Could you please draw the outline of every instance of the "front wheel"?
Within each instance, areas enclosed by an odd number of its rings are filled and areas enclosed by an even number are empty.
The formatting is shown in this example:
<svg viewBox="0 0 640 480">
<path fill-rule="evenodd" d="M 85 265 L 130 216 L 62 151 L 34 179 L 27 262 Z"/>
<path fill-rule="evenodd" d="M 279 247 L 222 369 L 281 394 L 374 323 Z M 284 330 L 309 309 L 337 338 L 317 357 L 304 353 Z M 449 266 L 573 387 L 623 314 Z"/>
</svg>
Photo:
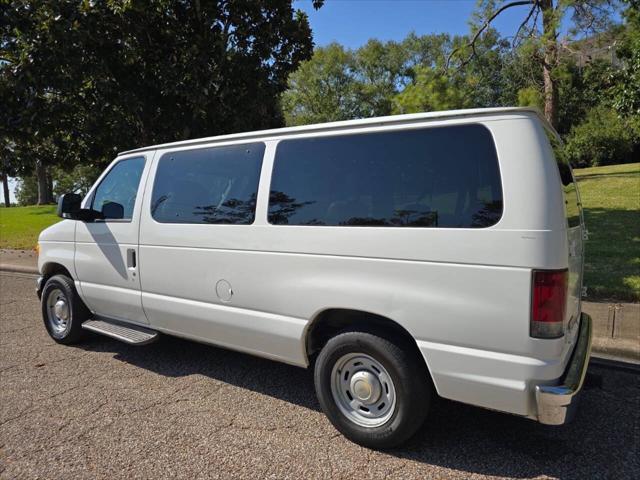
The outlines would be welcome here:
<svg viewBox="0 0 640 480">
<path fill-rule="evenodd" d="M 56 342 L 64 344 L 71 344 L 79 342 L 84 335 L 81 324 L 90 317 L 90 313 L 78 295 L 72 279 L 64 275 L 55 275 L 47 280 L 42 292 L 41 301 L 42 313 L 45 326 L 49 334 Z"/>
<path fill-rule="evenodd" d="M 317 395 L 322 409 L 336 428 L 349 439 L 361 445 L 372 448 L 390 448 L 401 444 L 413 435 L 423 423 L 428 411 L 432 392 L 431 384 L 426 368 L 412 348 L 404 342 L 392 342 L 374 332 L 348 331 L 331 338 L 321 351 L 316 361 L 314 378 Z"/>
</svg>

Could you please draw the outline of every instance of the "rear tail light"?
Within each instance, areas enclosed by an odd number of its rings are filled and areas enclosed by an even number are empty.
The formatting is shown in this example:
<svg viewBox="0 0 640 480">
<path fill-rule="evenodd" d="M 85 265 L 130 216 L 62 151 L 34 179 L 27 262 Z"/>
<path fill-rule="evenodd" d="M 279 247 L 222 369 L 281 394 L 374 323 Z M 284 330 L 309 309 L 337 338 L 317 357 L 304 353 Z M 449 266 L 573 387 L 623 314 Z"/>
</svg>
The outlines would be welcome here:
<svg viewBox="0 0 640 480">
<path fill-rule="evenodd" d="M 530 335 L 535 338 L 557 338 L 564 335 L 564 319 L 566 310 L 566 306 L 568 282 L 568 274 L 567 270 L 548 271 L 535 271 L 534 269 L 532 283 L 532 297 L 531 316 Z"/>
</svg>

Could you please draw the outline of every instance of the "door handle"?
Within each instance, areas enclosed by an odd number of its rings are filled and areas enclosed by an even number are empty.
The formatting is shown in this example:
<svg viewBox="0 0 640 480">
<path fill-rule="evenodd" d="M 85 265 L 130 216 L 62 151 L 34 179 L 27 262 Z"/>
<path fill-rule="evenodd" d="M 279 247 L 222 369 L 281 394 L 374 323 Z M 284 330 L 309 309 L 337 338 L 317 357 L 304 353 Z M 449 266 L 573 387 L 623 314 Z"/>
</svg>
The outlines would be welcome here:
<svg viewBox="0 0 640 480">
<path fill-rule="evenodd" d="M 135 249 L 127 249 L 127 267 L 130 269 L 135 269 L 136 267 L 136 253 Z"/>
</svg>

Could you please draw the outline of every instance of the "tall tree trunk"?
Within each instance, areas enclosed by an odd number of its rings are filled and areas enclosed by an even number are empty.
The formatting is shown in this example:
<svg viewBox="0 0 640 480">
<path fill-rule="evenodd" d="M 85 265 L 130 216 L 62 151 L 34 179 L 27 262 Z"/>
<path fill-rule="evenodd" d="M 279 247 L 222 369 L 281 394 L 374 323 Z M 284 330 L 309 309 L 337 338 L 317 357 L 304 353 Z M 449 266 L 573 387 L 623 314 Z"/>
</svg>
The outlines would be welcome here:
<svg viewBox="0 0 640 480">
<path fill-rule="evenodd" d="M 0 174 L 2 182 L 3 188 L 3 195 L 4 199 L 5 207 L 9 208 L 11 206 L 10 199 L 10 195 L 8 181 L 8 164 L 7 157 L 3 155 L 2 162 L 2 169 L 0 170 Z"/>
<path fill-rule="evenodd" d="M 47 198 L 49 199 L 49 203 L 51 203 L 54 201 L 53 188 L 53 182 L 52 175 L 50 170 L 47 170 Z"/>
<path fill-rule="evenodd" d="M 0 174 L 2 178 L 3 192 L 4 201 L 5 207 L 9 208 L 11 206 L 10 199 L 10 195 L 8 181 L 8 175 L 3 172 L 3 173 Z"/>
<path fill-rule="evenodd" d="M 544 115 L 553 127 L 557 129 L 558 119 L 558 86 L 553 74 L 553 70 L 557 64 L 558 49 L 557 46 L 557 33 L 556 29 L 557 23 L 556 14 L 552 0 L 542 0 L 540 3 L 543 16 L 543 68 L 544 90 Z"/>
<path fill-rule="evenodd" d="M 38 188 L 38 195 L 37 204 L 42 205 L 50 203 L 49 191 L 49 187 L 47 179 L 47 175 L 46 166 L 40 161 L 36 161 L 36 168 L 35 170 Z"/>
</svg>

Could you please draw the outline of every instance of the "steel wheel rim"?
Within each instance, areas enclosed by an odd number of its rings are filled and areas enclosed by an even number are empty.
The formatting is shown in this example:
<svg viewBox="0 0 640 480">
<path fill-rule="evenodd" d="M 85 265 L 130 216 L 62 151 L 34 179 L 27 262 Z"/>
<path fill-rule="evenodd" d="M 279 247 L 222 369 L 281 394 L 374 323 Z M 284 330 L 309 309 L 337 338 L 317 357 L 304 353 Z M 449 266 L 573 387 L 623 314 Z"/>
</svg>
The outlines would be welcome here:
<svg viewBox="0 0 640 480">
<path fill-rule="evenodd" d="M 361 426 L 371 428 L 379 427 L 387 422 L 394 413 L 396 405 L 396 393 L 392 379 L 382 364 L 372 357 L 363 353 L 350 353 L 341 357 L 334 365 L 331 376 L 331 391 L 335 402 L 341 413 L 353 422 Z"/>
<path fill-rule="evenodd" d="M 47 316 L 48 322 L 53 332 L 57 334 L 63 334 L 68 328 L 70 315 L 69 304 L 65 294 L 62 290 L 55 288 L 48 294 L 47 301 Z"/>
</svg>

